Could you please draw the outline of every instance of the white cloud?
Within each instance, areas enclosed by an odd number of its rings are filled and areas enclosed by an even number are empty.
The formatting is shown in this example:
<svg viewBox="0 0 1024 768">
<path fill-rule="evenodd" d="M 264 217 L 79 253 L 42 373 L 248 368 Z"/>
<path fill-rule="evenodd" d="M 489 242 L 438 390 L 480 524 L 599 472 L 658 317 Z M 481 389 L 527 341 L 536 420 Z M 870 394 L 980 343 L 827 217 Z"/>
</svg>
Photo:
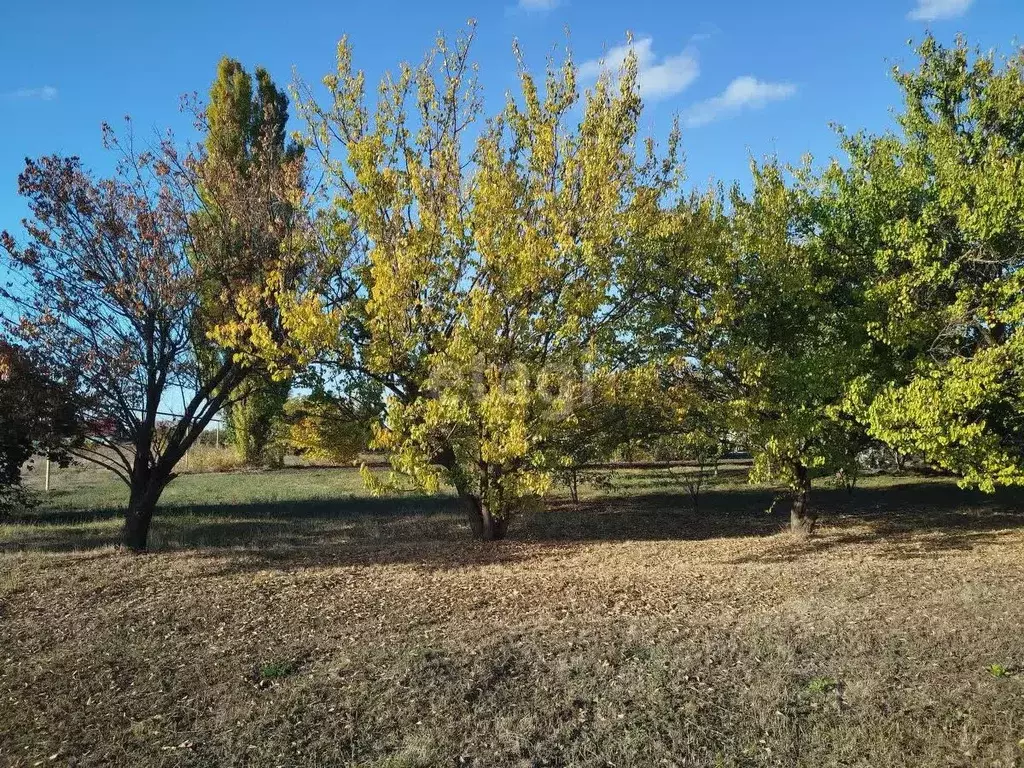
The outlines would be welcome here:
<svg viewBox="0 0 1024 768">
<path fill-rule="evenodd" d="M 522 11 L 531 12 L 542 12 L 551 10 L 555 8 L 560 4 L 560 0 L 518 0 L 518 9 Z"/>
<path fill-rule="evenodd" d="M 7 100 L 35 100 L 50 101 L 56 99 L 58 95 L 58 89 L 52 86 L 47 85 L 36 88 L 23 88 L 0 94 L 0 97 Z"/>
<path fill-rule="evenodd" d="M 751 76 L 743 76 L 735 79 L 728 85 L 723 93 L 692 106 L 686 113 L 686 123 L 694 127 L 708 124 L 722 118 L 734 115 L 746 109 L 760 109 L 772 102 L 786 99 L 794 96 L 798 88 L 792 83 L 771 83 L 758 80 Z"/>
<path fill-rule="evenodd" d="M 695 50 L 689 47 L 678 53 L 658 60 L 653 49 L 652 37 L 645 37 L 628 44 L 612 47 L 602 58 L 585 61 L 579 66 L 579 75 L 582 80 L 595 80 L 605 69 L 615 73 L 623 64 L 631 47 L 637 58 L 640 95 L 651 102 L 675 95 L 683 91 L 699 76 L 700 70 Z"/>
<path fill-rule="evenodd" d="M 972 4 L 974 0 L 917 0 L 917 5 L 908 15 L 908 19 L 920 21 L 931 21 L 954 18 L 965 13 Z"/>
</svg>

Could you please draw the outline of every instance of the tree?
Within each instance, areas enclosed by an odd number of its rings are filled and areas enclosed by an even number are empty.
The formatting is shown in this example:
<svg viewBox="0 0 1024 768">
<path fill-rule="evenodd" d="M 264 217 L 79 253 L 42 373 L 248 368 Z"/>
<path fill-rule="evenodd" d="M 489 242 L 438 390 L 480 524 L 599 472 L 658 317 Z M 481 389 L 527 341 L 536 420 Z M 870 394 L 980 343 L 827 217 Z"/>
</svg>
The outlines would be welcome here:
<svg viewBox="0 0 1024 768">
<path fill-rule="evenodd" d="M 863 316 L 865 271 L 862 259 L 849 258 L 831 246 L 831 224 L 820 215 L 812 175 L 801 173 L 796 184 L 788 185 L 781 167 L 773 162 L 753 167 L 753 191 L 747 196 L 734 188 L 727 205 L 717 189 L 693 197 L 677 211 L 671 232 L 656 245 L 645 334 L 664 360 L 685 374 L 678 385 L 717 407 L 704 412 L 717 422 L 711 433 L 736 432 L 755 455 L 751 479 L 782 483 L 792 491 L 791 529 L 796 533 L 811 534 L 818 516 L 809 503 L 812 473 L 838 470 L 854 461 L 863 433 L 847 406 L 850 390 L 871 364 L 871 349 Z M 706 449 L 701 437 L 707 425 L 693 436 Z"/>
<path fill-rule="evenodd" d="M 719 463 L 726 450 L 730 426 L 726 405 L 712 394 L 715 388 L 704 381 L 692 370 L 687 375 L 664 389 L 665 415 L 651 446 L 654 458 L 671 462 L 686 461 L 681 473 L 681 481 L 690 496 L 695 512 L 699 510 L 701 494 L 711 477 L 717 474 Z"/>
<path fill-rule="evenodd" d="M 380 421 L 380 391 L 370 382 L 358 382 L 346 395 L 331 394 L 323 390 L 316 390 L 310 395 L 288 400 L 285 410 L 286 427 L 284 441 L 289 449 L 309 458 L 339 464 L 351 462 L 368 449 L 372 438 L 373 426 Z"/>
<path fill-rule="evenodd" d="M 21 245 L 7 231 L 2 234 L 3 253 L 16 282 L 2 293 L 8 308 L 6 323 L 13 334 L 63 376 L 73 371 L 92 428 L 75 454 L 111 470 L 129 486 L 129 500 L 125 515 L 124 544 L 133 551 L 144 550 L 158 498 L 175 475 L 175 465 L 252 372 L 250 347 L 271 337 L 283 351 L 288 330 L 281 322 L 276 299 L 280 285 L 287 281 L 305 241 L 301 201 L 302 164 L 260 163 L 243 176 L 227 163 L 210 162 L 203 152 L 182 157 L 168 139 L 156 151 L 136 152 L 131 140 L 121 142 L 107 129 L 107 144 L 121 153 L 115 176 L 95 181 L 77 158 L 48 157 L 28 162 L 19 179 L 19 190 L 28 200 L 32 217 L 24 222 L 28 242 Z M 158 429 L 161 411 L 173 406 L 177 416 L 169 429 Z M 209 285 L 218 285 L 214 303 L 209 297 Z"/>
<path fill-rule="evenodd" d="M 631 240 L 659 223 L 661 202 L 677 180 L 673 138 L 668 158 L 658 160 L 650 143 L 639 153 L 635 147 L 640 104 L 635 56 L 629 56 L 618 78 L 606 72 L 582 99 L 571 60 L 550 68 L 541 87 L 520 62 L 521 94 L 488 122 L 481 121 L 481 101 L 469 55 L 472 31 L 451 47 L 443 38 L 424 63 L 384 79 L 374 113 L 365 104 L 363 74 L 353 71 L 348 43 L 339 44 L 337 72 L 325 78 L 331 102 L 325 108 L 309 94 L 302 105 L 309 122 L 308 142 L 320 154 L 334 203 L 322 223 L 340 252 L 353 245 L 362 256 L 361 286 L 354 290 L 349 269 L 336 269 L 331 298 L 320 298 L 326 310 L 309 336 L 328 341 L 339 357 L 381 383 L 387 394 L 385 419 L 373 438 L 375 447 L 389 452 L 394 468 L 430 492 L 447 483 L 457 489 L 477 538 L 502 539 L 510 518 L 547 491 L 558 465 L 552 447 L 561 425 L 590 389 L 586 381 L 601 365 L 601 340 L 631 305 L 632 297 L 616 291 L 617 271 Z"/>
<path fill-rule="evenodd" d="M 869 431 L 899 451 L 920 454 L 926 461 L 960 475 L 964 483 L 991 491 L 998 485 L 1024 484 L 1024 252 L 1024 52 L 1003 61 L 970 50 L 962 38 L 947 49 L 928 36 L 917 50 L 921 60 L 915 70 L 894 70 L 906 104 L 898 119 L 899 131 L 879 136 L 844 136 L 844 147 L 850 156 L 849 170 L 838 180 L 851 207 L 878 230 L 870 251 L 877 275 L 868 294 L 877 311 L 870 331 L 902 363 L 895 378 L 874 397 L 863 398 Z"/>
<path fill-rule="evenodd" d="M 291 378 L 276 381 L 269 377 L 252 376 L 238 388 L 236 399 L 229 408 L 227 418 L 228 438 L 233 445 L 239 459 L 244 466 L 279 465 L 281 456 L 275 454 L 275 446 L 279 441 L 284 425 L 284 407 L 291 389 Z"/>
<path fill-rule="evenodd" d="M 43 360 L 32 359 L 29 351 L 0 339 L 0 512 L 8 509 L 21 499 L 20 486 L 22 466 L 34 455 L 43 455 L 65 467 L 70 462 L 72 449 L 81 443 L 83 426 L 79 418 L 79 407 L 73 384 L 57 379 Z"/>
<path fill-rule="evenodd" d="M 648 442 L 662 430 L 666 415 L 657 370 L 650 366 L 596 369 L 588 378 L 586 388 L 581 392 L 584 396 L 574 403 L 566 416 L 559 421 L 546 446 L 547 461 L 557 467 L 556 476 L 568 487 L 572 501 L 578 503 L 581 476 L 588 466 L 612 460 L 620 449 L 630 444 Z M 591 473 L 591 480 L 600 479 Z"/>
<path fill-rule="evenodd" d="M 202 247 L 192 257 L 218 265 L 201 288 L 201 330 L 223 324 L 225 292 L 239 282 L 263 285 L 277 265 L 281 244 L 273 239 L 293 236 L 291 231 L 252 232 L 259 223 L 230 205 L 218 205 L 218 201 L 231 201 L 237 188 L 256 186 L 272 195 L 272 204 L 286 208 L 285 217 L 291 216 L 298 201 L 274 186 L 273 177 L 285 177 L 294 169 L 302 168 L 302 148 L 286 140 L 288 101 L 263 68 L 255 68 L 255 82 L 238 61 L 225 57 L 220 60 L 203 117 L 205 131 L 202 187 L 199 191 L 205 204 L 192 225 L 200 232 L 212 231 L 212 236 L 202 238 Z M 240 461 L 250 466 L 276 462 L 270 451 L 291 386 L 291 375 L 279 370 L 276 377 L 252 375 L 239 387 L 238 394 L 228 411 L 228 424 Z M 255 263 L 246 256 L 250 253 L 267 253 L 266 264 Z M 256 236 L 266 238 L 256 249 L 248 247 L 247 240 Z M 208 341 L 208 356 L 226 353 Z"/>
<path fill-rule="evenodd" d="M 728 299 L 726 344 L 714 358 L 735 384 L 733 405 L 741 430 L 754 454 L 753 479 L 784 482 L 793 492 L 790 527 L 797 534 L 812 534 L 818 515 L 810 503 L 811 478 L 815 474 L 852 471 L 858 451 L 866 444 L 864 431 L 848 405 L 852 389 L 865 386 L 864 374 L 877 364 L 867 329 L 864 296 L 871 274 L 863 257 L 834 248 L 829 222 L 819 217 L 812 189 L 798 183 L 795 188 L 788 187 L 777 164 L 754 168 L 754 191 L 748 200 L 734 194 L 732 266 L 734 270 L 733 295 Z"/>
</svg>

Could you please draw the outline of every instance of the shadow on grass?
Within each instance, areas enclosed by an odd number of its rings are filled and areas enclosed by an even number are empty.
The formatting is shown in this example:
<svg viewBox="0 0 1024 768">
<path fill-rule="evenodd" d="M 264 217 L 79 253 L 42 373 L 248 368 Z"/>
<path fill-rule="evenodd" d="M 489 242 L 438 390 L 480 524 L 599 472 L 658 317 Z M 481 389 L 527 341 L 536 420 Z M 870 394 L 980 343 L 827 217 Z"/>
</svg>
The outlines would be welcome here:
<svg viewBox="0 0 1024 768">
<path fill-rule="evenodd" d="M 874 555 L 899 560 L 946 557 L 957 552 L 969 552 L 976 547 L 1001 544 L 1009 532 L 1024 529 L 1024 489 L 1002 489 L 994 494 L 960 489 L 951 483 L 922 480 L 856 490 L 852 495 L 836 490 L 815 491 L 815 503 L 822 514 L 820 534 L 806 539 L 791 539 L 782 546 L 734 560 L 736 564 L 755 562 L 788 562 L 834 549 L 862 545 L 875 545 Z"/>
<path fill-rule="evenodd" d="M 226 503 L 197 503 L 173 501 L 161 502 L 156 519 L 170 519 L 184 517 L 243 517 L 258 520 L 293 520 L 334 519 L 360 517 L 393 517 L 419 513 L 430 514 L 454 508 L 454 499 L 444 495 L 432 496 L 413 494 L 378 497 L 343 494 L 334 497 L 275 500 L 254 499 L 250 502 Z M 45 526 L 77 525 L 123 519 L 125 506 L 107 506 L 94 509 L 58 508 L 54 509 L 36 508 L 6 518 L 4 522 L 20 525 Z"/>
<path fill-rule="evenodd" d="M 509 541 L 488 545 L 471 542 L 455 499 L 448 496 L 407 495 L 379 498 L 361 496 L 226 504 L 170 504 L 159 509 L 150 540 L 154 551 L 197 549 L 214 556 L 233 555 L 241 568 L 332 566 L 352 564 L 406 563 L 438 568 L 455 568 L 488 563 L 507 563 L 564 551 L 582 543 L 606 541 L 687 540 L 769 536 L 785 530 L 788 505 L 784 500 L 772 507 L 773 492 L 749 487 L 711 489 L 701 496 L 699 512 L 694 510 L 687 494 L 660 489 L 659 480 L 639 477 L 647 487 L 628 487 L 626 495 L 602 497 L 575 505 L 556 498 L 543 509 L 514 522 Z M 1003 491 L 993 496 L 959 489 L 947 482 L 912 480 L 855 490 L 854 494 L 816 488 L 813 502 L 822 515 L 823 534 L 805 541 L 790 539 L 737 562 L 767 562 L 792 560 L 838 547 L 881 542 L 892 557 L 938 557 L 950 552 L 998 542 L 1000 531 L 1024 528 L 1024 492 Z M 92 549 L 117 544 L 122 508 L 91 510 L 38 510 L 9 521 L 19 527 L 0 546 L 0 551 L 61 552 Z"/>
</svg>

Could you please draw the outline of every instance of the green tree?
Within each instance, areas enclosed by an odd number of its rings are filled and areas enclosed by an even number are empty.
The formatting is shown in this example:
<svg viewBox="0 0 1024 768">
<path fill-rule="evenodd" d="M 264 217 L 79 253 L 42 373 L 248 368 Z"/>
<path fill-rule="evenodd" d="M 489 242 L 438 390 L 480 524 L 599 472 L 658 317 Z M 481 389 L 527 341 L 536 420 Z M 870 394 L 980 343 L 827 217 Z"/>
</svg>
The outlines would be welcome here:
<svg viewBox="0 0 1024 768">
<path fill-rule="evenodd" d="M 580 482 L 584 479 L 589 465 L 612 461 L 623 447 L 633 444 L 648 445 L 652 439 L 661 434 L 668 416 L 657 370 L 649 365 L 614 369 L 604 368 L 593 371 L 589 376 L 581 397 L 560 420 L 547 441 L 545 464 L 557 467 L 556 476 L 567 486 L 573 503 L 578 503 Z M 601 480 L 604 476 L 591 470 L 589 476 L 591 481 Z"/>
<path fill-rule="evenodd" d="M 849 257 L 832 246 L 834 225 L 823 217 L 814 177 L 804 170 L 789 184 L 779 164 L 753 165 L 753 190 L 748 196 L 734 188 L 727 202 L 718 189 L 694 196 L 676 212 L 672 232 L 654 245 L 649 294 L 650 305 L 643 336 L 664 362 L 682 372 L 677 383 L 695 406 L 680 410 L 683 420 L 697 418 L 690 448 L 708 451 L 718 435 L 736 433 L 755 456 L 751 480 L 781 483 L 792 491 L 791 529 L 804 535 L 814 531 L 817 515 L 809 500 L 812 476 L 851 465 L 863 439 L 863 431 L 848 409 L 849 392 L 871 366 L 871 350 L 864 318 L 865 260 Z"/>
<path fill-rule="evenodd" d="M 865 375 L 877 364 L 867 330 L 864 296 L 871 274 L 863 257 L 834 248 L 830 222 L 820 217 L 813 189 L 806 182 L 788 186 L 779 167 L 772 163 L 754 169 L 754 190 L 749 198 L 733 195 L 732 287 L 717 306 L 727 324 L 724 346 L 709 357 L 717 369 L 726 373 L 734 387 L 732 404 L 740 431 L 754 455 L 753 480 L 782 482 L 794 492 L 790 520 L 792 531 L 805 535 L 814 531 L 818 513 L 810 502 L 811 478 L 816 474 L 853 471 L 857 454 L 867 440 L 849 405 L 852 389 L 865 387 Z"/>
<path fill-rule="evenodd" d="M 730 424 L 726 404 L 715 396 L 715 387 L 691 370 L 663 390 L 664 407 L 662 420 L 647 448 L 655 460 L 686 463 L 678 469 L 679 478 L 689 494 L 695 511 L 699 510 L 700 497 L 713 475 L 717 474 L 719 463 L 728 446 Z"/>
<path fill-rule="evenodd" d="M 233 446 L 240 461 L 246 466 L 278 466 L 283 458 L 281 441 L 284 427 L 284 410 L 291 388 L 291 377 L 276 381 L 271 378 L 253 376 L 238 388 L 235 401 L 229 406 L 226 420 L 228 439 Z"/>
<path fill-rule="evenodd" d="M 870 431 L 899 451 L 921 454 L 926 460 L 961 476 L 964 483 L 990 491 L 999 485 L 1024 484 L 1024 234 L 1024 53 L 1005 60 L 971 50 L 962 38 L 947 49 L 928 36 L 917 50 L 921 60 L 915 70 L 894 70 L 905 101 L 897 133 L 843 137 L 851 167 L 838 183 L 851 211 L 872 223 L 877 233 L 871 248 L 877 275 L 869 295 L 877 310 L 871 332 L 901 362 L 896 378 L 875 397 L 862 398 Z"/>
<path fill-rule="evenodd" d="M 284 441 L 288 449 L 312 459 L 339 464 L 351 462 L 370 447 L 374 426 L 381 420 L 381 389 L 371 380 L 361 378 L 350 382 L 343 393 L 334 393 L 316 387 L 310 395 L 290 399 L 286 406 Z"/>
</svg>

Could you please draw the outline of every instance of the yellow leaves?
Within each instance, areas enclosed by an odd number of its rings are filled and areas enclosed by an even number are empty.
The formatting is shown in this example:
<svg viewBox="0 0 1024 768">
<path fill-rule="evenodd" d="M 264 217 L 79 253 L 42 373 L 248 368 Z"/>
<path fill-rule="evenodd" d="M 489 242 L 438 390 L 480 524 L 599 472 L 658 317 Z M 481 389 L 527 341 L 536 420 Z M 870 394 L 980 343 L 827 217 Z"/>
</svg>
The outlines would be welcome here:
<svg viewBox="0 0 1024 768">
<path fill-rule="evenodd" d="M 490 464 L 503 465 L 524 458 L 530 450 L 532 441 L 538 437 L 530 412 L 532 406 L 536 405 L 536 394 L 530 386 L 528 374 L 523 370 L 511 375 L 499 370 L 497 366 L 492 366 L 486 372 L 477 407 L 477 417 L 482 437 L 479 448 L 481 460 Z"/>
<path fill-rule="evenodd" d="M 289 418 L 285 441 L 291 449 L 310 458 L 340 464 L 351 462 L 367 445 L 370 428 L 368 423 L 330 401 L 320 402 L 303 399 L 289 404 L 288 413 Z"/>
<path fill-rule="evenodd" d="M 345 345 L 335 330 L 357 320 L 365 337 L 358 363 L 375 376 L 400 382 L 388 403 L 385 424 L 374 436 L 374 445 L 391 453 L 394 468 L 431 490 L 444 481 L 473 489 L 501 509 L 548 487 L 550 442 L 572 424 L 584 384 L 595 369 L 604 318 L 629 297 L 614 292 L 624 249 L 663 226 L 660 202 L 679 180 L 674 155 L 658 163 L 652 143 L 638 165 L 635 144 L 639 106 L 636 57 L 626 61 L 615 88 L 609 73 L 581 101 L 571 58 L 548 65 L 542 88 L 520 61 L 520 94 L 483 127 L 479 122 L 481 102 L 468 52 L 473 27 L 452 46 L 442 38 L 420 66 L 407 67 L 381 83 L 371 122 L 361 76 L 353 73 L 348 43 L 339 45 L 337 71 L 324 81 L 335 98 L 329 111 L 309 102 L 302 106 L 321 145 L 337 136 L 345 157 L 324 163 L 336 183 L 335 218 L 351 226 L 351 239 L 365 245 L 364 281 L 356 313 L 336 316 L 313 300 L 296 300 L 287 307 L 292 329 L 309 345 Z"/>
<path fill-rule="evenodd" d="M 222 310 L 217 318 L 206 330 L 207 338 L 223 348 L 231 350 L 237 361 L 249 366 L 265 369 L 277 380 L 284 380 L 293 374 L 295 370 L 307 364 L 324 350 L 329 349 L 339 358 L 347 357 L 352 350 L 338 347 L 339 327 L 342 312 L 339 308 L 326 309 L 321 298 L 313 294 L 295 292 L 286 287 L 282 271 L 274 269 L 267 271 L 262 283 L 256 282 L 235 286 L 230 294 L 224 293 L 220 298 Z M 342 345 L 348 344 L 347 340 L 341 340 Z"/>
</svg>

